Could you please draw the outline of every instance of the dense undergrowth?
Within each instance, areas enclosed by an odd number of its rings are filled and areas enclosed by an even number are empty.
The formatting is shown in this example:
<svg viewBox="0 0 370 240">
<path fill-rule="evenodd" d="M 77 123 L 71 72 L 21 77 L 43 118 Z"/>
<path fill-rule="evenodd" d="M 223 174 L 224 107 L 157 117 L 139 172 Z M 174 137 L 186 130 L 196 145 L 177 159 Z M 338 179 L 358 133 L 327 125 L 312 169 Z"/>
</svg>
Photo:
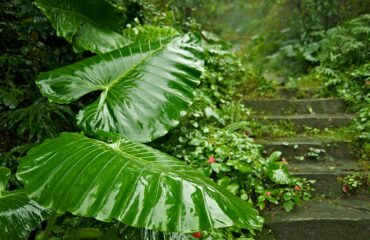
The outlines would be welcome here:
<svg viewBox="0 0 370 240">
<path fill-rule="evenodd" d="M 238 87 L 243 98 L 275 98 L 283 91 L 293 91 L 296 98 L 311 98 L 336 97 L 345 99 L 349 103 L 349 108 L 356 116 L 350 127 L 338 131 L 327 129 L 323 131 L 316 129 L 306 129 L 302 136 L 311 136 L 350 141 L 353 145 L 353 151 L 359 158 L 364 171 L 363 178 L 366 186 L 367 172 L 369 168 L 370 150 L 369 142 L 370 106 L 369 63 L 370 59 L 369 34 L 369 23 L 370 1 L 357 0 L 353 1 L 349 0 L 318 1 L 314 0 L 302 1 L 233 1 L 227 2 L 216 0 L 211 0 L 208 5 L 203 3 L 192 7 L 198 11 L 187 11 L 187 14 L 201 22 L 203 27 L 218 33 L 223 37 L 232 41 L 238 55 L 242 60 L 245 73 L 239 78 L 242 83 Z M 249 125 L 252 136 L 261 137 L 277 137 L 294 136 L 298 134 L 294 126 L 288 122 L 277 125 L 266 125 L 251 121 Z M 194 2 L 188 0 L 183 8 L 190 8 Z"/>
<path fill-rule="evenodd" d="M 251 135 L 253 131 L 250 127 L 249 110 L 245 108 L 241 101 L 241 86 L 244 82 L 238 81 L 246 73 L 240 58 L 225 49 L 219 44 L 209 44 L 208 56 L 206 64 L 208 68 L 194 102 L 189 112 L 177 128 L 171 131 L 170 134 L 154 142 L 155 146 L 187 162 L 203 174 L 210 177 L 220 185 L 243 199 L 252 203 L 259 209 L 271 208 L 280 205 L 287 211 L 291 211 L 294 207 L 311 198 L 312 189 L 311 185 L 312 181 L 291 176 L 287 168 L 286 162 L 282 161 L 278 151 L 266 158 L 262 155 L 263 147 L 255 143 Z M 217 230 L 204 234 L 211 239 L 232 239 L 236 237 L 253 237 L 250 233 L 241 230 L 231 229 L 227 230 Z"/>
</svg>

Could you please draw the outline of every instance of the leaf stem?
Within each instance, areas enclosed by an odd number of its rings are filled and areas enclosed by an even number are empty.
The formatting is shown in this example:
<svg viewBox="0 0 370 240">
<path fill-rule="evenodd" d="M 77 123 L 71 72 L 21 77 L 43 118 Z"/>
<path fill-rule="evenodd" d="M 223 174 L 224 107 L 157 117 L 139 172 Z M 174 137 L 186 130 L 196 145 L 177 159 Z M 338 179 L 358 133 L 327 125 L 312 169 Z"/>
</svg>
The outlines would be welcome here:
<svg viewBox="0 0 370 240">
<path fill-rule="evenodd" d="M 54 226 L 57 219 L 60 215 L 57 212 L 53 211 L 50 216 L 47 222 L 47 224 L 45 230 L 40 233 L 37 238 L 39 240 L 47 240 L 49 237 L 52 227 Z"/>
<path fill-rule="evenodd" d="M 78 239 L 96 239 L 104 236 L 99 228 L 80 228 L 76 230 L 76 235 L 74 236 Z"/>
<path fill-rule="evenodd" d="M 51 228 L 54 226 L 57 219 L 60 215 L 56 212 L 54 210 L 51 214 L 50 219 L 49 217 L 47 225 L 45 229 L 45 230 L 47 233 L 50 232 Z"/>
</svg>

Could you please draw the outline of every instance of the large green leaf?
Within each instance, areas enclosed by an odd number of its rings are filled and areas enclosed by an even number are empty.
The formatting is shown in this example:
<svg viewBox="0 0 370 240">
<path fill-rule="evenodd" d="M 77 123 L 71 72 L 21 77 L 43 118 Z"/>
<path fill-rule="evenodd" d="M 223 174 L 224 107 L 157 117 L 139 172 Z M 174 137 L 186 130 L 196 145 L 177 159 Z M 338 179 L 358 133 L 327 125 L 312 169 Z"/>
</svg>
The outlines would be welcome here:
<svg viewBox="0 0 370 240">
<path fill-rule="evenodd" d="M 11 192 L 4 192 L 0 197 L 0 239 L 9 240 L 22 239 L 26 239 L 29 234 L 33 229 L 37 228 L 46 215 L 45 209 L 40 206 L 35 202 L 27 197 L 23 192 L 19 191 L 13 191 Z"/>
<path fill-rule="evenodd" d="M 119 26 L 124 23 L 124 12 L 120 10 L 109 1 L 101 0 L 36 0 L 35 3 L 45 14 L 49 19 L 56 30 L 58 36 L 64 37 L 69 42 L 73 45 L 76 51 L 89 50 L 96 53 L 102 53 L 112 51 L 128 44 L 129 40 L 117 32 Z"/>
<path fill-rule="evenodd" d="M 225 227 L 233 225 L 244 228 L 252 229 L 261 227 L 262 222 L 257 212 L 249 203 L 245 202 L 223 189 L 207 178 L 197 173 L 183 162 L 145 145 L 121 139 L 108 143 L 86 137 L 77 133 L 64 133 L 55 139 L 50 139 L 30 150 L 27 156 L 20 159 L 18 178 L 24 183 L 27 194 L 44 206 L 62 212 L 68 211 L 76 215 L 92 217 L 102 221 L 109 221 L 116 219 L 131 226 L 142 227 L 160 231 L 181 232 L 190 232 L 208 229 Z"/>
<path fill-rule="evenodd" d="M 9 240 L 22 239 L 26 239 L 31 230 L 37 227 L 43 219 L 46 213 L 44 209 L 35 202 L 31 200 L 21 191 L 6 192 L 5 189 L 10 176 L 10 170 L 4 167 L 0 167 L 0 239 Z"/>
<path fill-rule="evenodd" d="M 190 35 L 180 37 L 163 39 L 159 41 L 149 41 L 145 43 L 138 43 L 101 55 L 89 58 L 80 62 L 45 73 L 40 74 L 37 83 L 41 92 L 51 100 L 60 103 L 69 103 L 90 92 L 100 91 L 100 97 L 80 112 L 77 117 L 79 126 L 87 133 L 94 133 L 99 130 L 119 133 L 132 140 L 143 142 L 147 142 L 164 135 L 171 129 L 176 126 L 192 101 L 194 91 L 198 83 L 198 79 L 203 71 L 203 62 L 200 57 L 202 49 L 199 47 L 198 40 Z"/>
<path fill-rule="evenodd" d="M 161 38 L 178 35 L 178 33 L 175 29 L 168 27 L 160 27 L 147 25 L 126 29 L 120 34 L 119 30 L 124 22 L 124 12 L 108 1 L 104 0 L 36 0 L 36 4 L 45 14 L 49 19 L 57 32 L 57 35 L 63 37 L 73 45 L 75 51 L 80 52 L 85 50 L 89 50 L 95 53 L 105 53 L 131 44 L 138 40 L 157 40 Z"/>
</svg>

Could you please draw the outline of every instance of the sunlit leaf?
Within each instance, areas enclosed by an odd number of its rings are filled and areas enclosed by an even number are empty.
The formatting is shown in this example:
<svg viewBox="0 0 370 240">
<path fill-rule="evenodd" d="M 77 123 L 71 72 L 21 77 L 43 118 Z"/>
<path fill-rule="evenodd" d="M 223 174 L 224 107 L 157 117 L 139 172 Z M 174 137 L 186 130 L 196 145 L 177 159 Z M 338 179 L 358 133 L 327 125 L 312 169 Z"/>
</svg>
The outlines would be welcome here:
<svg viewBox="0 0 370 240">
<path fill-rule="evenodd" d="M 18 178 L 24 183 L 27 194 L 44 206 L 62 212 L 70 212 L 76 215 L 95 218 L 102 221 L 109 221 L 116 219 L 130 226 L 143 227 L 159 231 L 178 232 L 192 232 L 201 230 L 231 226 L 251 229 L 260 228 L 262 222 L 256 210 L 248 203 L 243 201 L 198 173 L 183 162 L 147 146 L 122 139 L 114 140 L 110 143 L 88 138 L 78 133 L 63 133 L 59 138 L 47 140 L 40 145 L 30 150 L 27 156 L 20 159 Z"/>
<path fill-rule="evenodd" d="M 0 167 L 0 239 L 9 240 L 26 239 L 30 232 L 39 225 L 46 215 L 46 211 L 35 202 L 29 199 L 22 191 L 18 191 L 6 192 L 5 189 L 10 176 L 10 170 L 4 167 Z"/>
<path fill-rule="evenodd" d="M 287 168 L 284 164 L 277 163 L 273 162 L 271 162 L 270 164 L 269 162 L 267 174 L 270 179 L 271 180 L 276 183 L 281 184 L 290 184 L 291 182 L 291 177 Z"/>
<path fill-rule="evenodd" d="M 46 211 L 35 202 L 29 199 L 23 192 L 17 191 L 12 192 L 7 192 L 3 193 L 0 197 L 0 239 L 7 239 L 11 240 L 20 239 L 27 239 L 27 237 L 32 230 L 38 227 L 42 220 L 46 217 Z"/>
<path fill-rule="evenodd" d="M 132 140 L 143 142 L 147 142 L 162 136 L 179 123 L 180 118 L 184 115 L 193 98 L 193 93 L 199 82 L 198 79 L 203 71 L 203 62 L 201 58 L 202 50 L 198 44 L 198 40 L 190 35 L 180 37 L 163 39 L 159 41 L 149 41 L 145 43 L 138 43 L 98 56 L 92 57 L 74 64 L 41 74 L 38 79 L 37 83 L 42 93 L 51 100 L 60 103 L 69 103 L 90 92 L 99 91 L 101 96 L 94 102 L 82 110 L 77 117 L 79 126 L 87 133 L 94 133 L 99 130 L 119 133 Z"/>
<path fill-rule="evenodd" d="M 111 51 L 127 45 L 130 41 L 118 33 L 118 27 L 124 23 L 124 13 L 115 6 L 110 1 L 100 0 L 36 0 L 35 3 L 45 14 L 49 19 L 56 30 L 58 36 L 64 37 L 69 42 L 72 44 L 77 52 L 85 50 L 89 50 L 96 53 L 102 53 Z"/>
</svg>

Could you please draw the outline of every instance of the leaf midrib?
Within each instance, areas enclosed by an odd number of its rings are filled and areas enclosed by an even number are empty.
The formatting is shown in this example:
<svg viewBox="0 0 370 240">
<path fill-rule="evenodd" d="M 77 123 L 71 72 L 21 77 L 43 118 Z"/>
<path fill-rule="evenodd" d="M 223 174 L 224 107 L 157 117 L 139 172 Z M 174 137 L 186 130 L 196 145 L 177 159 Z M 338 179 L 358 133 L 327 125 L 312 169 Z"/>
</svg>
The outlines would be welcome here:
<svg viewBox="0 0 370 240">
<path fill-rule="evenodd" d="M 138 66 L 139 66 L 143 64 L 154 55 L 162 50 L 169 44 L 173 41 L 174 37 L 172 37 L 172 40 L 165 44 L 162 44 L 161 38 L 159 41 L 160 46 L 158 49 L 154 50 L 146 56 L 135 64 L 130 67 L 127 71 L 125 71 L 121 74 L 120 74 L 115 78 L 107 85 L 106 84 L 105 88 L 101 94 L 102 98 L 99 102 L 95 116 L 96 119 L 98 115 L 98 114 L 101 110 L 103 106 L 103 103 L 105 103 L 109 92 L 113 87 L 114 85 L 132 72 L 136 70 Z M 129 48 L 130 52 L 130 58 L 133 55 L 131 50 L 130 45 L 122 48 Z M 140 41 L 139 42 L 140 54 L 143 55 L 142 49 Z M 117 49 L 117 51 L 121 51 L 122 47 L 121 49 Z M 108 54 L 113 58 L 110 52 Z M 150 47 L 150 39 L 149 42 L 148 40 Z M 151 47 L 150 49 L 149 52 L 151 51 Z"/>
<path fill-rule="evenodd" d="M 160 42 L 159 40 L 160 46 L 158 49 L 154 50 L 137 63 L 131 66 L 132 67 L 128 70 L 119 75 L 110 82 L 106 87 L 105 91 L 107 91 L 107 92 L 118 82 L 127 75 L 135 70 L 136 70 L 137 67 L 141 65 L 154 55 L 165 48 L 167 45 L 171 43 L 173 39 L 166 44 L 162 44 L 161 40 Z M 138 42 L 140 49 L 140 54 L 143 55 L 142 49 L 140 41 Z M 130 49 L 130 58 L 133 55 L 131 50 L 130 45 L 123 48 L 127 48 L 126 47 Z M 149 46 L 150 44 L 150 39 L 149 41 Z M 121 49 L 117 50 L 120 51 Z"/>
<path fill-rule="evenodd" d="M 159 169 L 161 169 L 161 172 L 167 173 L 168 172 L 175 175 L 179 176 L 183 179 L 192 179 L 192 181 L 197 180 L 191 176 L 187 175 L 187 174 L 180 170 L 175 170 L 169 166 L 164 165 L 160 164 L 155 161 L 146 160 L 146 159 L 138 157 L 124 151 L 120 148 L 122 143 L 130 143 L 129 141 L 125 140 L 117 140 L 119 141 L 113 143 L 117 144 L 116 148 L 111 146 L 112 143 L 107 143 L 97 140 L 93 140 L 98 142 L 100 146 L 105 146 L 111 151 L 116 152 L 121 156 L 128 161 L 133 161 L 137 163 L 139 165 L 143 165 L 143 163 L 143 162 L 148 164 L 144 164 L 146 166 L 150 164 L 155 166 Z M 191 168 L 186 165 L 181 164 L 180 167 L 184 167 L 186 171 L 187 170 L 191 170 Z"/>
</svg>

